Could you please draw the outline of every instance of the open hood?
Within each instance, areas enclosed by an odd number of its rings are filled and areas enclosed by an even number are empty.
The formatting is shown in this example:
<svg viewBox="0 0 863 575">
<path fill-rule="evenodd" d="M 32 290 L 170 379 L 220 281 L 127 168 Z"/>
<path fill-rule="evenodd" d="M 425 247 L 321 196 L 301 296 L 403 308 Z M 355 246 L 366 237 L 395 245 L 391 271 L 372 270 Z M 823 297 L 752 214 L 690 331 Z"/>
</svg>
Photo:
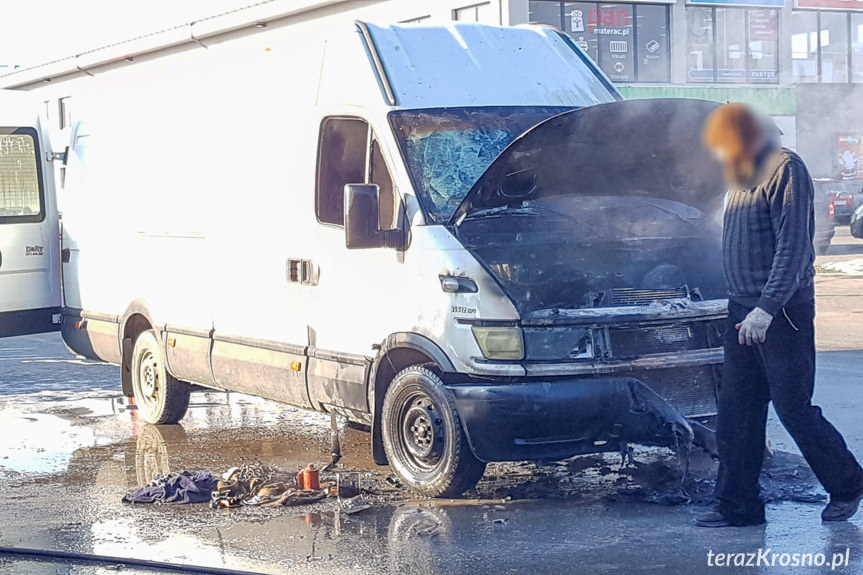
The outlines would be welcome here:
<svg viewBox="0 0 863 575">
<path fill-rule="evenodd" d="M 722 202 L 725 187 L 720 168 L 703 147 L 701 141 L 701 129 L 706 116 L 719 105 L 714 102 L 685 99 L 655 99 L 622 101 L 585 107 L 558 115 L 537 125 L 512 142 L 494 161 L 473 186 L 450 220 L 450 225 L 459 226 L 465 219 L 484 211 L 520 207 L 532 200 L 579 196 L 606 196 L 641 197 L 675 201 L 705 212 L 714 212 Z"/>
</svg>

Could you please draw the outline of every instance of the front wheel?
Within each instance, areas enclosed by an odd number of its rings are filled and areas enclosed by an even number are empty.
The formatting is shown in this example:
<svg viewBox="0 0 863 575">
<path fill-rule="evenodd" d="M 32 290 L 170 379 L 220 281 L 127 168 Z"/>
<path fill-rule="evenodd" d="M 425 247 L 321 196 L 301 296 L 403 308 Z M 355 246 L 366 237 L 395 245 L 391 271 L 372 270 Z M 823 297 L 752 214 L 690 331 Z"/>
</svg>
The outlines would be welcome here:
<svg viewBox="0 0 863 575">
<path fill-rule="evenodd" d="M 150 329 L 141 333 L 135 341 L 132 360 L 132 384 L 139 417 L 152 424 L 177 424 L 184 416 L 188 407 L 191 390 L 189 384 L 178 380 L 168 373 L 155 333 Z"/>
<path fill-rule="evenodd" d="M 391 466 L 405 485 L 416 494 L 428 497 L 454 497 L 475 486 L 485 471 L 485 464 L 474 457 L 463 432 L 452 394 L 445 388 L 442 379 L 431 371 L 421 366 L 412 366 L 398 373 L 387 391 L 382 408 L 382 437 L 385 450 Z"/>
</svg>

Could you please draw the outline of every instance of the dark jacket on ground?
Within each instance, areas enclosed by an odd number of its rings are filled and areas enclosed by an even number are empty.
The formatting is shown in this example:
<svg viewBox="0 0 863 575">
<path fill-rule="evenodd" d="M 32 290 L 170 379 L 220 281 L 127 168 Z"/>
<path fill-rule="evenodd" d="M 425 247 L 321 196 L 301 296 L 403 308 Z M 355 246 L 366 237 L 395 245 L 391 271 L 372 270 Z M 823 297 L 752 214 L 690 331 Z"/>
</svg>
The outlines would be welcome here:
<svg viewBox="0 0 863 575">
<path fill-rule="evenodd" d="M 786 305 L 811 301 L 814 296 L 814 251 L 812 243 L 814 230 L 813 185 L 808 170 L 799 156 L 787 149 L 778 149 L 766 153 L 760 163 L 758 185 L 752 188 L 729 190 L 725 207 L 723 238 L 724 270 L 730 298 L 748 308 L 760 307 L 773 316 Z"/>
</svg>

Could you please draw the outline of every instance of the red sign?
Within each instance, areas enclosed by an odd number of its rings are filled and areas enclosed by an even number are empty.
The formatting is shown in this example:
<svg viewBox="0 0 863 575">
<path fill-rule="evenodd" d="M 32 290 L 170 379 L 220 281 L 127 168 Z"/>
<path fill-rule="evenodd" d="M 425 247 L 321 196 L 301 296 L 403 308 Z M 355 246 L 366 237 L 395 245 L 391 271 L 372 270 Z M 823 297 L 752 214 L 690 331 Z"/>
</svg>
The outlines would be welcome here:
<svg viewBox="0 0 863 575">
<path fill-rule="evenodd" d="M 797 0 L 797 7 L 802 8 L 823 8 L 830 9 L 853 10 L 858 10 L 863 11 L 863 0 Z"/>
<path fill-rule="evenodd" d="M 618 10 L 606 9 L 599 10 L 595 9 L 588 10 L 588 31 L 591 33 L 598 33 L 602 34 L 603 32 L 597 31 L 597 27 L 610 28 L 630 28 L 632 24 L 629 11 L 621 9 Z M 628 32 L 623 35 L 628 35 Z"/>
<path fill-rule="evenodd" d="M 839 177 L 844 180 L 863 179 L 863 136 L 859 135 L 839 135 L 837 138 L 837 154 Z"/>
<path fill-rule="evenodd" d="M 776 42 L 777 36 L 777 10 L 761 10 L 752 9 L 749 11 L 750 41 L 759 41 Z"/>
</svg>

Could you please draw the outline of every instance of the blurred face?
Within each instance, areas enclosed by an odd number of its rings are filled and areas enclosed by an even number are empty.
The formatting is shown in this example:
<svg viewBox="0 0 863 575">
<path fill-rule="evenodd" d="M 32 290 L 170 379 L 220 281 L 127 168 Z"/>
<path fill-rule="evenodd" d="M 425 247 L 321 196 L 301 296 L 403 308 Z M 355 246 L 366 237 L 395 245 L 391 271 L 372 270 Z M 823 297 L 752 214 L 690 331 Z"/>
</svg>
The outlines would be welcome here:
<svg viewBox="0 0 863 575">
<path fill-rule="evenodd" d="M 746 185 L 754 178 L 756 170 L 756 158 L 765 145 L 766 141 L 762 122 L 753 111 L 743 104 L 731 104 L 721 105 L 706 119 L 702 132 L 703 141 L 712 154 L 724 167 L 727 180 L 730 185 Z"/>
</svg>

